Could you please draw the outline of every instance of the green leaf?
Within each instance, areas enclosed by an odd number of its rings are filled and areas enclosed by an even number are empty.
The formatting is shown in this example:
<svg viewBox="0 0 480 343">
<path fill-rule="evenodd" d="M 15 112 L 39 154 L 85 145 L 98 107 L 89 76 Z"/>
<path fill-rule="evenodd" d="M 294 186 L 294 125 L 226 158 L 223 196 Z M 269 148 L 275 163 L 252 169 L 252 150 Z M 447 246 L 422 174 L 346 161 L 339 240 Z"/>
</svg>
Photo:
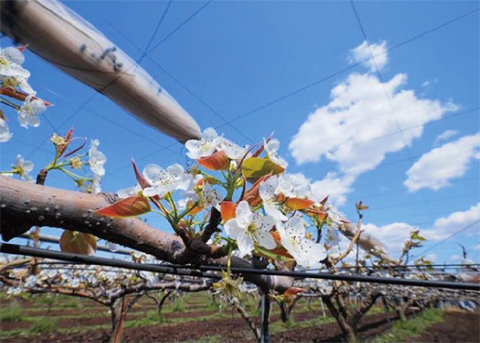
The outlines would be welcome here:
<svg viewBox="0 0 480 343">
<path fill-rule="evenodd" d="M 285 171 L 284 168 L 274 163 L 270 159 L 252 157 L 245 160 L 242 165 L 242 173 L 247 179 L 252 178 L 258 178 L 266 175 L 271 173 L 273 175 L 279 174 Z"/>
</svg>

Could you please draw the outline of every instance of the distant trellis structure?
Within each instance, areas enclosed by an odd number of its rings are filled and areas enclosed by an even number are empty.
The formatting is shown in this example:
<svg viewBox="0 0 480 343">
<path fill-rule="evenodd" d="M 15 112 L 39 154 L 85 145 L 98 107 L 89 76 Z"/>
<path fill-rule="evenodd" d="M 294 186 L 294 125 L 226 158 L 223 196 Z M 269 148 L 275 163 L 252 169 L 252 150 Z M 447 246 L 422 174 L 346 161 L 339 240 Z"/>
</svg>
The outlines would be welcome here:
<svg viewBox="0 0 480 343">
<path fill-rule="evenodd" d="M 173 137 L 181 142 L 200 137 L 200 128 L 193 118 L 139 65 L 95 28 L 77 14 L 55 0 L 31 0 L 27 1 L 15 0 L 11 1 L 0 0 L 1 31 L 19 43 L 28 44 L 29 49 L 65 72 L 93 88 L 107 97 L 151 126 Z"/>
</svg>

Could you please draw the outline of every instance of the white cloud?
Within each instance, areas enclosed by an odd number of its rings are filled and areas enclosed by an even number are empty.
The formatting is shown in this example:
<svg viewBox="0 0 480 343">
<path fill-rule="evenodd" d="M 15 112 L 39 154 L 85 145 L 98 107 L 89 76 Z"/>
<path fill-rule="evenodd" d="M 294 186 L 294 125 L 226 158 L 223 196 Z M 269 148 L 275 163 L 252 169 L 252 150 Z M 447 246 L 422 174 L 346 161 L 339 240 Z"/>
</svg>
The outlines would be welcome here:
<svg viewBox="0 0 480 343">
<path fill-rule="evenodd" d="M 342 82 L 331 90 L 330 101 L 327 105 L 316 109 L 301 126 L 289 145 L 289 149 L 297 164 L 312 162 L 319 162 L 323 158 L 338 163 L 339 171 L 334 174 L 330 174 L 323 180 L 319 182 L 317 189 L 325 187 L 331 195 L 330 186 L 341 187 L 335 194 L 340 204 L 345 202 L 345 195 L 349 192 L 354 181 L 362 173 L 376 168 L 384 159 L 388 153 L 397 152 L 412 144 L 413 140 L 422 136 L 424 124 L 440 119 L 445 113 L 456 110 L 457 106 L 451 103 L 443 103 L 438 100 L 420 99 L 413 90 L 402 89 L 408 80 L 406 74 L 397 74 L 392 79 L 382 82 L 372 73 L 359 74 L 353 72 Z M 377 65 L 382 68 L 387 64 L 386 41 L 370 46 L 376 58 Z M 353 62 L 363 61 L 369 52 L 368 46 L 365 42 L 351 51 Z M 364 64 L 371 69 L 371 61 Z M 399 132 L 399 127 L 404 130 Z"/>
<path fill-rule="evenodd" d="M 480 133 L 475 135 L 465 136 L 453 142 L 447 143 L 426 153 L 416 162 L 412 166 L 406 173 L 408 177 L 404 184 L 411 193 L 423 188 L 428 188 L 437 190 L 449 185 L 449 180 L 463 176 L 467 169 L 469 162 L 473 159 L 480 159 Z"/>
<path fill-rule="evenodd" d="M 456 110 L 456 106 L 450 103 L 443 104 L 436 100 L 418 99 L 413 90 L 398 90 L 406 81 L 406 75 L 400 73 L 385 83 L 380 82 L 377 77 L 370 74 L 350 74 L 346 80 L 334 88 L 331 92 L 331 102 L 327 105 L 319 108 L 308 117 L 290 143 L 289 148 L 297 163 L 318 162 L 323 157 L 338 163 L 341 172 L 358 174 L 362 172 L 376 168 L 383 160 L 387 153 L 399 151 L 407 145 L 411 145 L 413 139 L 421 136 L 423 131 L 423 125 L 431 121 L 441 118 L 444 113 Z M 391 100 L 395 113 L 393 113 L 385 92 Z M 403 131 L 403 135 L 399 133 L 398 126 L 409 129 Z"/>
<path fill-rule="evenodd" d="M 337 174 L 332 172 L 327 174 L 325 178 L 321 180 L 312 183 L 312 189 L 314 193 L 320 200 L 328 196 L 330 201 L 334 203 L 337 206 L 342 206 L 346 200 L 346 196 L 351 190 L 350 186 L 352 185 L 356 178 L 352 175 L 348 175 L 341 177 L 337 176 Z"/>
<path fill-rule="evenodd" d="M 429 253 L 426 257 L 426 259 L 430 261 L 433 261 L 437 260 L 438 257 L 439 256 L 433 253 L 430 254 Z"/>
<path fill-rule="evenodd" d="M 394 258 L 398 258 L 404 245 L 405 240 L 410 237 L 411 231 L 414 227 L 406 223 L 400 223 L 396 222 L 391 224 L 385 225 L 380 227 L 370 223 L 363 226 L 363 230 L 382 242 L 386 247 L 387 252 Z"/>
<path fill-rule="evenodd" d="M 457 135 L 458 135 L 459 131 L 455 130 L 447 130 L 445 131 L 439 135 L 437 137 L 434 144 L 435 145 L 440 142 L 443 141 L 445 141 Z"/>
<path fill-rule="evenodd" d="M 438 83 L 439 80 L 435 78 L 435 79 L 425 81 L 421 86 L 423 87 L 427 87 L 433 84 Z"/>
<path fill-rule="evenodd" d="M 478 244 L 474 246 L 473 249 L 476 250 L 480 250 L 480 244 Z"/>
<path fill-rule="evenodd" d="M 432 229 L 422 231 L 424 237 L 429 240 L 436 241 L 444 239 L 458 231 L 479 220 L 480 220 L 480 202 L 465 211 L 458 211 L 453 213 L 446 217 L 443 217 L 436 220 Z M 477 223 L 464 232 L 468 234 L 478 233 L 480 229 L 480 223 Z"/>
<path fill-rule="evenodd" d="M 420 235 L 427 239 L 427 242 L 435 242 L 440 241 L 448 237 L 480 219 L 480 202 L 465 211 L 457 211 L 445 217 L 440 218 L 435 221 L 432 228 L 424 229 L 420 230 Z M 411 230 L 417 228 L 407 223 L 400 223 L 399 222 L 381 226 L 377 226 L 371 223 L 363 225 L 364 230 L 385 244 L 387 248 L 387 252 L 393 257 L 399 257 L 405 240 L 409 238 Z M 480 223 L 477 223 L 464 232 L 469 235 L 478 233 L 480 229 Z M 426 258 L 430 259 L 431 256 Z"/>
<path fill-rule="evenodd" d="M 363 43 L 350 51 L 350 63 L 360 63 L 367 68 L 372 72 L 376 71 L 377 69 L 382 70 L 388 62 L 388 56 L 387 52 L 386 41 L 383 41 L 378 44 L 368 44 L 366 40 Z"/>
</svg>

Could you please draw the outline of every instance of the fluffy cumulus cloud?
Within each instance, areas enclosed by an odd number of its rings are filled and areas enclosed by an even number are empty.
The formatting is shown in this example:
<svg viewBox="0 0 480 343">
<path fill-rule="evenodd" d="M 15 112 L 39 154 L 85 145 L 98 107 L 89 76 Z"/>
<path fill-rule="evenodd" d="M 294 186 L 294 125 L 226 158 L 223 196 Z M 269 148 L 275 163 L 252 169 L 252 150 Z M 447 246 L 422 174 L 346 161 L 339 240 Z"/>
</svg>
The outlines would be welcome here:
<svg viewBox="0 0 480 343">
<path fill-rule="evenodd" d="M 473 235 L 479 232 L 480 228 L 480 203 L 478 203 L 465 211 L 459 211 L 452 213 L 448 216 L 437 219 L 431 228 L 421 230 L 420 234 L 431 242 L 438 242 L 467 227 L 464 233 L 467 235 Z M 417 228 L 407 223 L 394 223 L 382 226 L 378 226 L 371 224 L 364 224 L 364 230 L 385 244 L 388 252 L 393 257 L 397 257 L 400 255 L 404 241 L 409 238 L 411 230 Z"/>
<path fill-rule="evenodd" d="M 423 126 L 427 123 L 441 118 L 444 113 L 455 110 L 456 106 L 450 103 L 444 104 L 437 100 L 418 99 L 413 90 L 404 90 L 400 88 L 405 85 L 408 77 L 404 74 L 398 74 L 390 80 L 383 83 L 375 76 L 371 74 L 355 74 L 348 75 L 346 80 L 334 88 L 331 92 L 331 100 L 329 104 L 319 108 L 308 117 L 290 143 L 289 148 L 297 163 L 318 162 L 324 157 L 339 164 L 340 170 L 345 173 L 358 173 L 373 169 L 381 163 L 387 153 L 399 151 L 407 145 L 411 145 L 413 139 L 421 137 L 423 130 Z M 399 128 L 403 128 L 403 135 L 399 132 Z"/>
<path fill-rule="evenodd" d="M 440 218 L 435 221 L 432 229 L 422 231 L 425 238 L 429 240 L 436 241 L 444 239 L 464 228 L 469 227 L 465 232 L 466 235 L 478 234 L 480 230 L 480 202 L 465 211 L 458 211 L 450 214 L 449 216 Z"/>
<path fill-rule="evenodd" d="M 398 74 L 382 83 L 372 72 L 362 73 L 353 73 L 332 89 L 329 103 L 311 113 L 293 137 L 289 145 L 289 150 L 298 165 L 310 162 L 316 163 L 325 158 L 338 164 L 337 174 L 328 174 L 322 185 L 330 185 L 336 182 L 340 187 L 338 199 L 343 202 L 355 179 L 362 173 L 376 168 L 384 159 L 388 153 L 397 152 L 412 144 L 414 139 L 421 137 L 425 124 L 440 119 L 445 113 L 457 110 L 457 106 L 450 102 L 420 98 L 411 90 L 405 89 L 408 75 Z M 351 51 L 351 62 L 360 62 L 371 71 L 373 71 L 373 62 L 368 59 L 371 51 L 379 68 L 383 68 L 387 63 L 386 42 L 369 45 L 365 42 Z"/>
<path fill-rule="evenodd" d="M 328 173 L 324 179 L 312 182 L 312 189 L 314 193 L 318 199 L 322 199 L 329 195 L 329 200 L 337 206 L 341 206 L 345 203 L 346 199 L 346 195 L 351 191 L 351 186 L 355 180 L 355 176 L 351 175 L 339 176 L 335 173 Z"/>
<path fill-rule="evenodd" d="M 394 258 L 398 257 L 402 249 L 405 240 L 409 238 L 411 230 L 415 228 L 407 223 L 396 222 L 394 223 L 382 226 L 377 226 L 373 224 L 369 223 L 364 225 L 364 230 L 382 242 L 385 246 L 388 253 Z"/>
<path fill-rule="evenodd" d="M 355 48 L 350 51 L 350 63 L 360 63 L 371 71 L 373 72 L 377 70 L 377 68 L 380 70 L 384 68 L 388 62 L 388 58 L 386 41 L 383 41 L 377 44 L 368 44 L 365 40 L 362 44 Z"/>
<path fill-rule="evenodd" d="M 426 153 L 416 162 L 412 166 L 406 173 L 408 177 L 404 184 L 410 192 L 414 192 L 424 188 L 428 188 L 437 190 L 449 185 L 449 180 L 456 178 L 462 177 L 466 172 L 470 161 L 474 159 L 480 159 L 480 133 L 474 135 L 464 136 L 452 142 L 445 144 Z"/>
</svg>

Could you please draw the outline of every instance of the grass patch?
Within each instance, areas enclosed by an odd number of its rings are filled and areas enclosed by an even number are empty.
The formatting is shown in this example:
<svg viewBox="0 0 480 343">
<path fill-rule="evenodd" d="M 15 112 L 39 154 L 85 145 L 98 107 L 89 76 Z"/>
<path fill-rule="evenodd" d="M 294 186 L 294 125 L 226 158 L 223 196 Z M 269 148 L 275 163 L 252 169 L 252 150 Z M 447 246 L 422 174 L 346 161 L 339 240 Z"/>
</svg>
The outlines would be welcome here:
<svg viewBox="0 0 480 343">
<path fill-rule="evenodd" d="M 59 306 L 66 308 L 82 308 L 83 306 L 83 304 L 76 298 L 74 298 L 69 301 L 65 302 Z"/>
<path fill-rule="evenodd" d="M 25 319 L 24 312 L 23 314 L 23 309 L 18 305 L 14 303 L 13 303 L 9 306 L 1 309 L 0 312 L 0 319 L 1 321 L 10 322 L 19 322 Z"/>
<path fill-rule="evenodd" d="M 172 312 L 184 312 L 186 308 L 185 299 L 182 297 L 178 297 L 172 306 Z"/>
<path fill-rule="evenodd" d="M 28 331 L 33 334 L 51 332 L 55 331 L 59 328 L 58 327 L 56 320 L 51 318 L 42 318 L 40 319 L 35 321 L 35 322 Z"/>
<path fill-rule="evenodd" d="M 375 343 L 379 343 L 402 342 L 406 339 L 418 336 L 423 332 L 429 327 L 436 323 L 442 322 L 444 313 L 441 309 L 428 309 L 421 314 L 414 318 L 403 322 L 398 321 L 393 324 L 391 332 L 377 337 L 370 342 Z"/>
</svg>

